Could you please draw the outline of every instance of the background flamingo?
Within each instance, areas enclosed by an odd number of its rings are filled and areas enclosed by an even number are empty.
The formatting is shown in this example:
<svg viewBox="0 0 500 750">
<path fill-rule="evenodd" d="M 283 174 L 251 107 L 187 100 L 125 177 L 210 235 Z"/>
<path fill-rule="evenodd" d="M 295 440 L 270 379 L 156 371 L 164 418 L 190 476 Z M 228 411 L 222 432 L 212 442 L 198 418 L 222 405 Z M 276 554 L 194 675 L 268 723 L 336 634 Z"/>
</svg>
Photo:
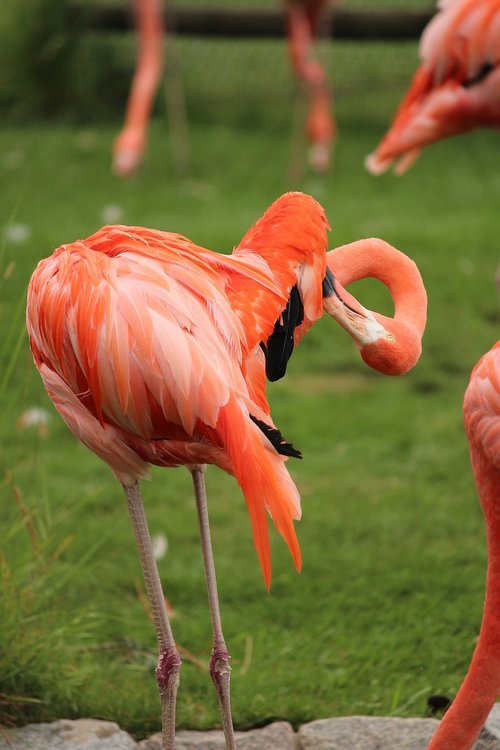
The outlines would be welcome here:
<svg viewBox="0 0 500 750">
<path fill-rule="evenodd" d="M 153 555 L 138 480 L 148 474 L 148 464 L 167 466 L 187 465 L 193 476 L 213 630 L 213 645 L 210 672 L 218 694 L 227 748 L 234 748 L 229 689 L 229 657 L 222 631 L 204 488 L 204 465 L 212 462 L 235 476 L 243 491 L 250 514 L 255 543 L 267 586 L 272 576 L 265 509 L 288 544 L 297 569 L 302 561 L 292 522 L 300 516 L 299 495 L 284 465 L 288 457 L 301 455 L 274 427 L 265 395 L 264 371 L 273 379 L 280 376 L 293 349 L 295 327 L 298 339 L 326 310 L 348 330 L 360 346 L 366 362 L 393 375 L 399 370 L 394 361 L 404 352 L 399 372 L 407 371 L 418 359 L 425 316 L 425 291 L 414 264 L 383 243 L 355 244 L 329 254 L 329 263 L 340 270 L 348 257 L 354 270 L 344 272 L 347 279 L 362 275 L 365 249 L 390 263 L 397 254 L 400 269 L 411 268 L 412 280 L 397 290 L 395 321 L 369 313 L 336 281 L 326 264 L 326 218 L 320 205 L 306 195 L 291 193 L 277 200 L 244 238 L 232 256 L 222 256 L 199 247 L 179 235 L 140 228 L 106 227 L 88 239 L 59 247 L 50 258 L 40 262 L 28 290 L 27 324 L 34 360 L 49 395 L 70 430 L 109 465 L 123 487 L 139 551 L 158 640 L 160 656 L 156 673 L 162 704 L 163 746 L 172 749 L 175 735 L 175 706 L 180 664 Z M 413 299 L 409 330 L 402 327 L 411 310 L 400 308 L 405 293 Z M 387 270 L 384 277 L 389 284 L 391 275 Z"/>
<path fill-rule="evenodd" d="M 325 172 L 330 165 L 332 148 L 337 132 L 332 110 L 333 106 L 331 93 L 325 70 L 314 55 L 314 43 L 318 33 L 320 17 L 328 4 L 327 0 L 286 0 L 284 8 L 288 51 L 291 67 L 298 80 L 305 89 L 308 109 L 306 121 L 306 132 L 310 147 L 309 160 L 314 171 Z"/>
<path fill-rule="evenodd" d="M 429 23 L 423 33 L 420 44 L 421 63 L 388 131 L 374 152 L 366 158 L 366 167 L 371 173 L 380 174 L 390 167 L 395 159 L 400 159 L 394 171 L 398 174 L 404 173 L 419 155 L 421 148 L 446 137 L 460 134 L 478 127 L 500 127 L 500 0 L 439 0 L 437 14 Z"/>
<path fill-rule="evenodd" d="M 442 720 L 427 750 L 470 750 L 474 743 L 500 691 L 500 340 L 479 361 L 473 370 L 464 400 L 464 419 L 476 484 L 486 523 L 488 551 L 488 563 L 485 600 L 482 623 L 478 641 L 466 676 L 455 699 Z"/>
<path fill-rule="evenodd" d="M 138 51 L 136 65 L 126 110 L 124 127 L 116 139 L 113 149 L 113 171 L 119 176 L 128 176 L 136 172 L 143 160 L 146 149 L 148 125 L 155 95 L 158 88 L 163 66 L 163 49 L 164 33 L 162 0 L 134 0 L 134 10 L 138 35 Z"/>
</svg>

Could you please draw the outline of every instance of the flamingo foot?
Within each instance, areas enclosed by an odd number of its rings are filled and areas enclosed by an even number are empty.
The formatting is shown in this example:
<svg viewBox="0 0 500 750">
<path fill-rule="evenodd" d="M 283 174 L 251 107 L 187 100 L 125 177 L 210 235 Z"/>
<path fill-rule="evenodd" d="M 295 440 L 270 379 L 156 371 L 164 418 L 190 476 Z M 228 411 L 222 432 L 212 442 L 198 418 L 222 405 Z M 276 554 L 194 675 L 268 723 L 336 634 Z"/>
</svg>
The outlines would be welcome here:
<svg viewBox="0 0 500 750">
<path fill-rule="evenodd" d="M 235 742 L 230 701 L 230 676 L 231 668 L 228 661 L 230 657 L 224 641 L 214 642 L 209 668 L 209 672 L 217 693 L 222 721 L 227 750 L 234 750 L 235 746 Z"/>
<path fill-rule="evenodd" d="M 329 169 L 331 156 L 331 149 L 329 145 L 322 143 L 317 143 L 311 146 L 309 154 L 309 160 L 311 168 L 318 173 L 324 173 Z"/>
<path fill-rule="evenodd" d="M 142 130 L 127 128 L 118 137 L 115 142 L 113 150 L 113 162 L 112 169 L 113 173 L 120 177 L 129 177 L 136 173 L 142 164 L 145 153 L 145 136 Z"/>
<path fill-rule="evenodd" d="M 162 750 L 173 750 L 175 743 L 175 717 L 177 690 L 179 685 L 181 661 L 179 653 L 175 647 L 171 647 L 164 650 L 160 655 L 156 669 L 155 674 L 160 695 L 162 710 Z"/>
</svg>

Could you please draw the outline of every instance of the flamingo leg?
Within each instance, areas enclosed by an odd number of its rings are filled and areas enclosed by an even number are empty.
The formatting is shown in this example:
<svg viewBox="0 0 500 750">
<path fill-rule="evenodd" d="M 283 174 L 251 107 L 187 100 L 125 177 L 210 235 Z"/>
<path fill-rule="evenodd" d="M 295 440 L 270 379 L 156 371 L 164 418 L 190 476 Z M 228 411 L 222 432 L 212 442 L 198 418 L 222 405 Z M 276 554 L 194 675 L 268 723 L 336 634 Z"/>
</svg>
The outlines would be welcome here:
<svg viewBox="0 0 500 750">
<path fill-rule="evenodd" d="M 209 671 L 217 693 L 222 720 L 226 746 L 227 750 L 236 750 L 230 700 L 230 676 L 229 655 L 223 635 L 219 604 L 214 560 L 212 550 L 204 475 L 205 471 L 205 465 L 195 465 L 189 467 L 193 480 L 202 547 L 202 553 L 205 573 L 213 635 L 213 640 Z"/>
<path fill-rule="evenodd" d="M 163 14 L 163 6 L 161 0 L 134 0 L 134 7 L 138 36 L 139 47 L 135 70 L 127 104 L 124 127 L 115 141 L 113 152 L 113 170 L 118 176 L 126 177 L 135 173 L 141 165 L 146 148 L 147 131 L 154 100 L 161 76 L 163 64 L 163 43 L 164 39 Z"/>
<path fill-rule="evenodd" d="M 158 571 L 154 555 L 138 481 L 132 484 L 123 486 L 141 563 L 147 592 L 151 606 L 153 620 L 158 640 L 159 658 L 155 673 L 160 695 L 162 710 L 162 750 L 173 750 L 175 743 L 175 713 L 181 661 L 172 633 Z"/>
</svg>

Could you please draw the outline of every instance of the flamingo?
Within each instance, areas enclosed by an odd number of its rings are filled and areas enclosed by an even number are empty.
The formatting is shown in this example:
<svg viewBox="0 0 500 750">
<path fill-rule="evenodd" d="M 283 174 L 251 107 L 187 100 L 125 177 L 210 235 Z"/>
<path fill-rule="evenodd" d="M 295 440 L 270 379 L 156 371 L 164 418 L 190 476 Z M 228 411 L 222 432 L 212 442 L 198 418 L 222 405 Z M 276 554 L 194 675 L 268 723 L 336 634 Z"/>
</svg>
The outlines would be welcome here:
<svg viewBox="0 0 500 750">
<path fill-rule="evenodd" d="M 116 139 L 113 148 L 113 170 L 120 178 L 134 174 L 142 163 L 146 149 L 147 133 L 154 97 L 158 88 L 163 66 L 163 41 L 164 33 L 162 0 L 134 0 L 134 6 L 139 44 L 137 61 L 126 110 L 124 127 Z"/>
<path fill-rule="evenodd" d="M 332 147 L 336 134 L 336 125 L 333 117 L 331 95 L 326 74 L 321 64 L 313 58 L 312 49 L 318 26 L 320 16 L 328 0 L 286 0 L 284 8 L 288 50 L 291 67 L 298 80 L 304 84 L 308 99 L 308 112 L 306 124 L 306 134 L 311 145 L 309 158 L 312 168 L 318 172 L 325 172 L 330 165 Z"/>
<path fill-rule="evenodd" d="M 441 139 L 463 133 L 478 127 L 500 128 L 500 0 L 438 0 L 438 12 L 425 27 L 420 44 L 421 64 L 418 68 L 409 89 L 397 110 L 391 126 L 373 153 L 368 156 L 365 163 L 368 170 L 378 175 L 388 169 L 395 160 L 400 159 L 394 170 L 396 174 L 403 174 L 419 155 L 421 148 Z"/>
<path fill-rule="evenodd" d="M 480 633 L 467 674 L 452 704 L 446 712 L 427 750 L 471 750 L 487 717 L 500 692 L 500 446 L 500 340 L 474 366 L 465 395 L 463 408 L 465 428 L 469 442 L 472 465 L 479 497 L 484 514 L 487 532 L 488 558 L 485 599 Z"/>
<path fill-rule="evenodd" d="M 138 227 L 106 226 L 85 240 L 63 245 L 38 264 L 28 287 L 27 326 L 33 358 L 49 397 L 72 433 L 108 464 L 123 487 L 151 605 L 160 654 L 156 673 L 162 707 L 163 750 L 174 748 L 176 696 L 181 662 L 173 637 L 140 494 L 139 480 L 148 476 L 148 465 L 185 466 L 192 473 L 213 633 L 213 644 L 209 670 L 217 692 L 227 749 L 235 749 L 230 703 L 229 656 L 222 630 L 204 484 L 205 464 L 211 463 L 234 475 L 242 490 L 249 510 L 255 545 L 267 588 L 271 582 L 271 570 L 266 508 L 289 548 L 297 570 L 302 558 L 292 522 L 300 517 L 299 495 L 284 462 L 301 454 L 275 428 L 265 394 L 265 376 L 272 381 L 282 376 L 295 345 L 325 310 L 343 326 L 357 343 L 367 364 L 391 375 L 406 371 L 418 361 L 425 318 L 425 291 L 415 263 L 381 241 L 369 240 L 326 253 L 328 224 L 322 207 L 310 196 L 291 192 L 276 200 L 228 257 L 209 251 L 176 234 Z M 363 256 L 370 270 L 392 289 L 396 309 L 394 320 L 367 311 L 346 291 L 329 266 L 347 282 L 363 275 Z M 393 283 L 385 263 L 390 263 L 410 281 Z"/>
</svg>

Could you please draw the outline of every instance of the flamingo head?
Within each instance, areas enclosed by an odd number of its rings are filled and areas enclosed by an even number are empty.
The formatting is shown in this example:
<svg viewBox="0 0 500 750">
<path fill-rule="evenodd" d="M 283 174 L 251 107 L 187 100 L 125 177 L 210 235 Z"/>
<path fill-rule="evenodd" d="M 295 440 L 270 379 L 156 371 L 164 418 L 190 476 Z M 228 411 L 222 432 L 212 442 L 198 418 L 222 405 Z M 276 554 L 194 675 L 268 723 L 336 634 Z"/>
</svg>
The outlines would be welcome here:
<svg viewBox="0 0 500 750">
<path fill-rule="evenodd" d="M 373 369 L 385 375 L 401 375 L 409 371 L 417 362 L 421 353 L 421 338 L 418 332 L 405 322 L 378 314 L 363 307 L 337 280 L 333 278 L 331 294 L 324 296 L 324 310 L 340 324 L 351 336 L 360 350 L 360 354 L 365 363 Z"/>
</svg>

